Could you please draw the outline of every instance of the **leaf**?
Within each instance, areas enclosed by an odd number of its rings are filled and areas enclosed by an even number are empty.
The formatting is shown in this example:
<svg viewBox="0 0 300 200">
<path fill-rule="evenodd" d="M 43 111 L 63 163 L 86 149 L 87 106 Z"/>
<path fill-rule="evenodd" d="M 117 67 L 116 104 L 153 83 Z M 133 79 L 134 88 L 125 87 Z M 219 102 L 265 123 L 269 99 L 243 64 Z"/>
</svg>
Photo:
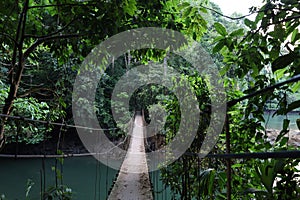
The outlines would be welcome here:
<svg viewBox="0 0 300 200">
<path fill-rule="evenodd" d="M 255 23 L 258 23 L 262 18 L 263 20 L 264 15 L 264 12 L 259 12 L 256 17 L 255 19 Z"/>
<path fill-rule="evenodd" d="M 260 178 L 261 181 L 267 190 L 269 194 L 272 194 L 273 192 L 273 184 L 278 173 L 281 171 L 285 164 L 284 160 L 277 160 L 271 159 L 273 160 L 266 160 L 262 163 L 257 166 L 255 166 L 256 174 L 256 176 Z"/>
<path fill-rule="evenodd" d="M 56 169 L 56 175 L 59 180 L 62 180 L 63 176 L 61 171 L 58 169 Z"/>
<path fill-rule="evenodd" d="M 30 192 L 34 184 L 34 183 L 30 178 L 29 180 L 28 178 L 27 183 L 26 195 L 25 196 L 27 200 L 29 196 L 29 194 Z"/>
<path fill-rule="evenodd" d="M 291 89 L 294 93 L 298 91 L 299 91 L 300 87 L 300 81 L 296 82 L 298 83 L 294 83 L 292 87 L 291 88 Z"/>
<path fill-rule="evenodd" d="M 183 3 L 178 6 L 179 10 L 185 9 L 185 8 L 190 6 L 190 3 L 186 2 Z"/>
<path fill-rule="evenodd" d="M 200 182 L 200 187 L 203 188 L 203 191 L 202 191 L 204 195 L 211 195 L 213 193 L 213 189 L 216 171 L 213 169 L 209 169 L 205 170 L 200 173 L 200 178 L 199 176 Z"/>
<path fill-rule="evenodd" d="M 223 66 L 220 71 L 220 75 L 223 76 L 227 73 L 230 68 L 230 65 L 225 65 L 227 66 Z"/>
<path fill-rule="evenodd" d="M 293 42 L 296 43 L 300 40 L 300 33 L 297 33 L 295 37 Z M 293 43 L 292 42 L 292 44 L 293 44 Z"/>
<path fill-rule="evenodd" d="M 217 22 L 213 24 L 215 25 L 214 26 L 217 32 L 222 35 L 225 36 L 228 34 L 225 28 L 221 23 Z"/>
<path fill-rule="evenodd" d="M 133 16 L 135 13 L 137 9 L 136 5 L 136 1 L 134 0 L 127 0 L 129 1 L 125 1 L 125 5 L 123 6 L 124 12 L 130 15 L 131 16 Z"/>
<path fill-rule="evenodd" d="M 281 69 L 289 65 L 293 62 L 295 58 L 293 53 L 291 53 L 281 56 L 274 60 L 272 64 L 272 68 L 273 72 L 274 72 L 279 69 Z"/>
<path fill-rule="evenodd" d="M 273 36 L 278 39 L 282 42 L 284 41 L 285 37 L 285 29 L 281 26 L 283 25 L 276 25 L 274 28 L 274 32 L 273 30 L 272 34 L 270 32 L 270 36 L 271 35 L 275 35 Z"/>
<path fill-rule="evenodd" d="M 298 29 L 295 29 L 292 33 L 291 39 L 291 43 L 295 43 L 296 37 L 298 33 Z"/>
<path fill-rule="evenodd" d="M 280 160 L 276 160 L 275 163 L 274 171 L 277 173 L 281 171 L 285 165 L 285 160 L 283 159 L 278 159 Z"/>
<path fill-rule="evenodd" d="M 238 163 L 231 166 L 233 168 L 239 168 L 243 166 L 242 164 Z"/>
<path fill-rule="evenodd" d="M 198 20 L 197 20 L 199 16 L 199 15 L 196 14 L 195 16 L 195 13 L 198 13 L 198 8 L 194 7 L 193 7 L 190 14 L 194 19 L 196 21 L 200 21 Z"/>
<path fill-rule="evenodd" d="M 205 13 L 205 14 L 208 13 L 207 9 L 201 7 L 200 10 L 200 12 Z"/>
<path fill-rule="evenodd" d="M 296 100 L 298 101 L 295 101 L 288 105 L 286 112 L 287 113 L 293 111 L 295 109 L 300 108 L 300 100 Z"/>
<path fill-rule="evenodd" d="M 192 6 L 189 6 L 184 12 L 182 18 L 187 18 L 190 14 L 192 10 Z"/>
<path fill-rule="evenodd" d="M 290 120 L 286 119 L 284 119 L 283 122 L 283 130 L 287 130 L 290 122 Z"/>
<path fill-rule="evenodd" d="M 289 139 L 288 137 L 283 137 L 280 141 L 280 146 L 282 146 L 286 145 Z"/>
<path fill-rule="evenodd" d="M 253 24 L 253 22 L 246 18 L 244 21 L 245 25 L 250 28 L 252 28 Z"/>
<path fill-rule="evenodd" d="M 225 46 L 226 42 L 226 40 L 224 39 L 222 40 L 221 40 L 217 43 L 213 49 L 213 53 L 217 53 L 218 52 Z"/>
<path fill-rule="evenodd" d="M 221 40 L 225 38 L 222 36 L 218 36 L 216 37 L 215 37 L 213 41 L 216 42 L 220 41 Z"/>
<path fill-rule="evenodd" d="M 284 75 L 287 70 L 287 68 L 282 68 L 284 69 L 280 69 L 274 72 L 275 75 L 277 80 L 281 79 Z"/>
<path fill-rule="evenodd" d="M 236 37 L 237 36 L 242 36 L 244 33 L 244 29 L 241 28 L 241 29 L 236 30 L 231 33 L 230 32 L 230 36 Z"/>
<path fill-rule="evenodd" d="M 63 108 L 65 108 L 67 107 L 67 105 L 61 97 L 58 99 L 60 104 Z"/>
<path fill-rule="evenodd" d="M 266 195 L 269 193 L 267 191 L 263 190 L 261 190 L 253 188 L 249 188 L 244 191 L 246 193 L 250 193 L 259 194 Z"/>
</svg>

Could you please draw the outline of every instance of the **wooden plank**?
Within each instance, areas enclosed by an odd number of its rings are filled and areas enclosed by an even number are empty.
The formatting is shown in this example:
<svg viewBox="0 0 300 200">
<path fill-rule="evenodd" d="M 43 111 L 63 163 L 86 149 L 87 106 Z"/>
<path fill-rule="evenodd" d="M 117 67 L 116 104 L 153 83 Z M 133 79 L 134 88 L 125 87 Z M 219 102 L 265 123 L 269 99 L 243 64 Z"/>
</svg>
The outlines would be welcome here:
<svg viewBox="0 0 300 200">
<path fill-rule="evenodd" d="M 137 114 L 135 118 L 134 126 L 131 137 L 130 145 L 128 149 L 127 153 L 122 165 L 117 179 L 112 190 L 108 199 L 111 200 L 117 200 L 121 199 L 132 200 L 152 200 L 153 198 L 151 186 L 148 171 L 144 142 L 144 132 L 143 119 L 141 115 Z"/>
</svg>

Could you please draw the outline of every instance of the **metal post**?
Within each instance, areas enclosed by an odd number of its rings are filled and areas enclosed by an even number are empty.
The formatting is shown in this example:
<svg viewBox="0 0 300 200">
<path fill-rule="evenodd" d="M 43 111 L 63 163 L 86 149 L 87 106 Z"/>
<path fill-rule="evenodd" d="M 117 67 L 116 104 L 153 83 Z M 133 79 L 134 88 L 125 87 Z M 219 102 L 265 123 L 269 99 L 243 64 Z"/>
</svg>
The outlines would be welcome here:
<svg viewBox="0 0 300 200">
<path fill-rule="evenodd" d="M 232 178 L 231 169 L 231 160 L 232 159 L 228 158 L 226 160 L 226 165 L 227 169 L 226 173 L 227 177 L 227 200 L 231 200 L 231 195 L 232 189 L 231 182 Z M 225 126 L 226 136 L 226 153 L 229 154 L 230 154 L 230 138 L 229 121 L 229 115 L 227 112 L 226 117 L 226 122 Z"/>
</svg>

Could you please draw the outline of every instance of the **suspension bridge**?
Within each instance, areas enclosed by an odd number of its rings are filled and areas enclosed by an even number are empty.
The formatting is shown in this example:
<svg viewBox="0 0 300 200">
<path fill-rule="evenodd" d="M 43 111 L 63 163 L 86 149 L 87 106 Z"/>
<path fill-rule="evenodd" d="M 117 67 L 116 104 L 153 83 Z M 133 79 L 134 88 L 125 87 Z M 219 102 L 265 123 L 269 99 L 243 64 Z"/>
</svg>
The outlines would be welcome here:
<svg viewBox="0 0 300 200">
<path fill-rule="evenodd" d="M 134 121 L 134 126 L 132 131 L 130 144 L 125 158 L 122 165 L 117 179 L 114 185 L 110 195 L 108 199 L 111 200 L 125 199 L 132 200 L 151 200 L 153 199 L 151 186 L 148 171 L 147 161 L 145 152 L 144 139 L 144 126 L 143 119 L 141 114 L 136 114 Z M 131 172 L 127 172 L 129 168 Z"/>
<path fill-rule="evenodd" d="M 140 114 L 136 114 L 134 122 L 134 126 L 130 143 L 127 154 L 118 173 L 109 196 L 108 199 L 112 200 L 117 199 L 141 199 L 153 199 L 152 193 L 155 197 L 155 190 L 151 188 L 148 172 L 147 162 L 145 153 L 144 140 L 144 127 L 143 118 Z M 225 123 L 225 133 L 226 153 L 216 154 L 209 154 L 205 157 L 208 159 L 219 159 L 226 160 L 226 198 L 229 200 L 232 198 L 232 165 L 235 159 L 259 159 L 264 160 L 272 158 L 280 159 L 281 158 L 300 159 L 300 150 L 286 150 L 270 152 L 243 152 L 239 153 L 231 152 L 231 142 L 230 137 L 231 135 L 229 127 L 230 123 L 230 116 L 227 112 L 227 119 Z M 107 166 L 101 167 L 98 161 L 97 163 L 96 174 L 90 176 L 95 178 L 95 195 L 94 199 L 101 199 L 99 193 L 105 193 L 105 197 L 109 188 L 112 184 L 108 180 L 109 170 Z M 286 84 L 296 82 L 300 80 L 300 76 L 299 75 L 288 80 L 275 84 L 239 98 L 227 102 L 227 106 L 231 107 L 242 101 L 259 95 L 263 93 L 280 87 Z M 31 122 L 41 123 L 47 126 L 51 124 L 57 126 L 75 128 L 75 126 L 65 124 L 38 120 L 17 116 L 12 116 L 0 114 L 0 117 L 10 118 L 13 120 L 19 120 Z M 0 166 L 0 171 L 5 172 L 1 176 L 7 176 L 7 178 L 1 178 L 6 182 L 0 186 L 3 188 L 8 185 L 7 182 L 12 178 L 11 174 L 17 174 L 15 173 L 8 173 L 8 169 L 13 171 L 13 167 L 8 166 L 7 168 L 1 170 L 1 167 L 5 167 L 5 163 Z M 27 155 L 2 155 L 0 157 L 8 157 L 12 156 L 21 158 L 38 157 L 44 158 L 49 157 L 69 157 L 65 155 L 52 155 L 48 156 L 44 155 L 31 156 Z M 40 159 L 44 167 L 40 170 L 41 176 L 41 193 L 45 192 L 46 181 L 44 159 Z M 13 189 L 12 193 L 16 193 L 15 191 L 17 186 L 20 181 L 18 180 L 10 187 L 5 188 L 7 189 L 11 188 Z M 191 152 L 187 152 L 183 155 L 190 156 L 199 157 L 198 153 Z M 181 199 L 189 199 L 189 194 L 181 194 Z M 189 182 L 185 182 L 185 192 L 189 191 Z M 17 170 L 22 174 L 27 171 L 23 165 L 21 170 Z M 133 167 L 136 173 L 128 173 L 129 168 L 131 172 Z M 201 195 L 199 190 L 198 199 L 201 199 Z M 195 176 L 200 177 L 199 170 Z M 189 178 L 189 173 L 187 172 L 185 177 Z M 14 160 L 13 166 L 17 166 L 14 164 L 18 160 Z M 172 192 L 171 197 L 173 198 L 175 194 Z M 198 162 L 200 170 L 200 164 L 201 159 Z M 77 171 L 76 174 L 72 178 L 78 175 Z M 71 155 L 75 157 L 80 155 Z M 69 183 L 75 182 L 70 180 Z M 75 168 L 73 164 L 71 168 Z M 31 165 L 29 169 L 33 169 Z M 85 175 L 80 178 L 87 177 Z M 163 198 L 167 200 L 171 198 Z"/>
</svg>

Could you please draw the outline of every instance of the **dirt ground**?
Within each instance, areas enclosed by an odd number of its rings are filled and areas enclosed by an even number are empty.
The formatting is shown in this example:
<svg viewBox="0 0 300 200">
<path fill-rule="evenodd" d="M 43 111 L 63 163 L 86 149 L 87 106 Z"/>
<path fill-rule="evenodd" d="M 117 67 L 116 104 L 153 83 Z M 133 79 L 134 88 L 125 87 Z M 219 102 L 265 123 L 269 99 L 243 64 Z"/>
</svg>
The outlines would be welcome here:
<svg viewBox="0 0 300 200">
<path fill-rule="evenodd" d="M 298 130 L 290 130 L 289 133 L 288 133 L 283 137 L 289 137 L 289 139 L 288 144 L 296 147 L 300 147 L 300 131 Z M 269 129 L 266 132 L 266 133 L 268 137 L 267 141 L 268 140 L 272 145 L 275 141 L 277 136 L 279 135 L 280 131 L 281 130 Z"/>
</svg>

